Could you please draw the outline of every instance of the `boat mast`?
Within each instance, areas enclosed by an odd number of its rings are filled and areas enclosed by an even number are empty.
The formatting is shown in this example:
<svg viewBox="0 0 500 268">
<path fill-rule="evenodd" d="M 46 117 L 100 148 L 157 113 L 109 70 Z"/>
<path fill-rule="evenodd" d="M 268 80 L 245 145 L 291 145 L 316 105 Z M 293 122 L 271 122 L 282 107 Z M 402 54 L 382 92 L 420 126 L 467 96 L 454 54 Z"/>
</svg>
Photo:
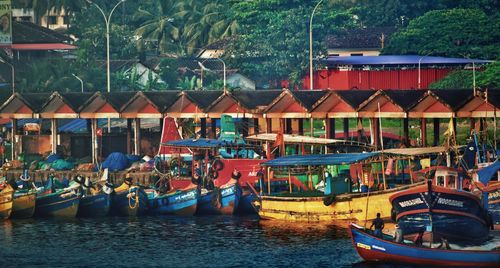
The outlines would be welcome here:
<svg viewBox="0 0 500 268">
<path fill-rule="evenodd" d="M 384 153 L 383 133 L 382 128 L 382 123 L 381 116 L 380 103 L 378 103 L 378 112 L 380 133 L 381 151 L 381 157 L 382 173 L 384 189 L 385 191 L 387 188 L 387 186 L 385 172 L 385 166 L 383 153 Z"/>
</svg>

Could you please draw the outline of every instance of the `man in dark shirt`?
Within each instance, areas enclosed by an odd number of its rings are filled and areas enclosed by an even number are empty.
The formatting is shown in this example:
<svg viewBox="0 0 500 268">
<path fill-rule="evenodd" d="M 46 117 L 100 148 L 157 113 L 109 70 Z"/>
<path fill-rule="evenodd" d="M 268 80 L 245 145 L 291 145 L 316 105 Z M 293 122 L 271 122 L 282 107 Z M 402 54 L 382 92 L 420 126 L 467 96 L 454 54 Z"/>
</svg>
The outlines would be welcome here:
<svg viewBox="0 0 500 268">
<path fill-rule="evenodd" d="M 370 228 L 371 229 L 375 226 L 374 235 L 378 237 L 382 237 L 382 231 L 384 227 L 384 222 L 380 217 L 380 213 L 377 213 L 377 215 L 376 219 L 374 219 Z"/>
</svg>

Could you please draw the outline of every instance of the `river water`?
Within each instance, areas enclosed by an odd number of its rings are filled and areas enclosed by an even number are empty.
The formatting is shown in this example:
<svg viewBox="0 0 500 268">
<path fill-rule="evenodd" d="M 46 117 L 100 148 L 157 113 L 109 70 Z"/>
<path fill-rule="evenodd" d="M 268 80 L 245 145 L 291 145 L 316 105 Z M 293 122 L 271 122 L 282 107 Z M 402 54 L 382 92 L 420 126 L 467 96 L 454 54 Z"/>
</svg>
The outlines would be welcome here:
<svg viewBox="0 0 500 268">
<path fill-rule="evenodd" d="M 142 267 L 161 266 L 170 267 L 334 267 L 365 266 L 351 245 L 346 229 L 322 224 L 295 224 L 283 222 L 260 221 L 255 217 L 195 217 L 187 218 L 169 217 L 111 218 L 61 220 L 47 219 L 9 220 L 0 222 L 0 267 L 36 266 L 55 267 L 127 266 Z"/>
</svg>

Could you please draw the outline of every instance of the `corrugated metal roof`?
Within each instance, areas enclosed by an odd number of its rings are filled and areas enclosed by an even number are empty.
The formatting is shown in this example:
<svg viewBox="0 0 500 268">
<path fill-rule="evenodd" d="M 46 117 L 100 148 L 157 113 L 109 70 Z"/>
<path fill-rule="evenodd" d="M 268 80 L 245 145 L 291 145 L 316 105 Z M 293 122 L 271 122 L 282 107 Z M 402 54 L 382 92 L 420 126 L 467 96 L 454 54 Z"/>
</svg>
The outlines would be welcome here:
<svg viewBox="0 0 500 268">
<path fill-rule="evenodd" d="M 429 56 L 409 55 L 384 55 L 382 56 L 333 56 L 320 60 L 328 65 L 398 65 L 418 65 L 419 61 L 421 65 L 463 65 L 475 63 L 478 64 L 483 64 L 490 63 L 493 61 L 474 59 L 453 58 Z"/>
</svg>

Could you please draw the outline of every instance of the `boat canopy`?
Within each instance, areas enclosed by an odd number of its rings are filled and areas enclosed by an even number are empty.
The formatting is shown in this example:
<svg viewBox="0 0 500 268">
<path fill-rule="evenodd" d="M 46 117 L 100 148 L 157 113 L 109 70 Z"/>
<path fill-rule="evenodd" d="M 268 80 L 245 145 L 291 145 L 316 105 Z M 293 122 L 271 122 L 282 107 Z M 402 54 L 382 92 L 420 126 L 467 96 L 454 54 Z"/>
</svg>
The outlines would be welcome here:
<svg viewBox="0 0 500 268">
<path fill-rule="evenodd" d="M 485 185 L 489 184 L 488 183 L 491 179 L 500 169 L 500 161 L 498 160 L 497 159 L 494 163 L 484 168 L 483 168 L 477 172 L 478 177 L 479 181 Z"/>
<path fill-rule="evenodd" d="M 272 167 L 283 166 L 312 166 L 335 165 L 339 165 L 350 164 L 363 161 L 376 156 L 380 154 L 377 152 L 367 152 L 365 153 L 355 153 L 333 154 L 322 154 L 302 155 L 298 155 L 286 156 L 274 159 L 261 164 L 261 165 L 266 166 Z"/>
<path fill-rule="evenodd" d="M 434 147 L 412 148 L 403 148 L 387 149 L 382 153 L 398 156 L 407 156 L 412 157 L 419 156 L 432 155 L 442 153 L 449 151 L 450 147 L 441 146 L 438 146 Z M 455 146 L 453 149 L 458 150 L 465 146 Z"/>
<path fill-rule="evenodd" d="M 175 140 L 160 144 L 163 146 L 178 147 L 183 147 L 197 149 L 195 148 L 202 149 L 208 149 L 221 147 L 228 146 L 233 146 L 237 144 L 235 144 L 227 141 L 223 141 L 214 139 L 184 139 L 180 140 Z"/>
<path fill-rule="evenodd" d="M 290 134 L 283 134 L 283 139 L 286 144 L 299 144 L 322 145 L 353 145 L 370 147 L 371 145 L 364 143 L 354 141 L 335 139 L 318 138 L 314 137 L 298 135 Z M 262 133 L 264 134 L 259 134 L 246 137 L 245 139 L 249 141 L 275 142 L 278 134 L 274 133 Z"/>
</svg>

